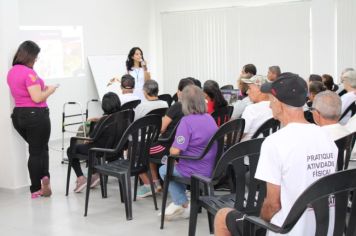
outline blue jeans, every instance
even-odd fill
[[[186,186],[187,185],[173,181],[170,181],[169,185],[168,190],[175,205],[182,205],[188,202],[188,199],[185,194]],[[160,175],[163,180],[164,180],[165,177],[167,172],[167,165],[162,165],[159,170]],[[173,172],[173,176],[182,177],[182,175],[177,171],[175,167],[174,166]]]

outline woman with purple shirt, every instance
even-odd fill
[[[11,116],[14,127],[29,145],[29,151],[28,168],[31,181],[30,189],[32,198],[37,198],[41,196],[49,197],[51,195],[49,166],[48,143],[51,129],[49,115],[49,110],[46,103],[47,98],[56,91],[57,86],[45,86],[44,82],[33,69],[35,62],[40,51],[39,45],[31,41],[25,41],[19,47],[13,59],[12,67],[8,73],[7,80],[10,90],[15,102],[15,107]]]
[[[203,91],[195,85],[188,85],[182,92],[181,102],[182,104],[182,110],[185,116],[181,119],[175,135],[175,139],[170,150],[170,155],[175,155],[200,156],[211,138],[218,129],[214,119],[208,114]],[[215,161],[215,156],[217,150],[215,145],[212,148],[202,160],[191,160],[181,159],[175,166],[172,175],[184,177],[189,177],[193,174],[197,174],[210,177],[212,172]],[[173,201],[166,209],[165,216],[168,219],[172,219],[178,216],[189,219],[190,205],[185,193],[186,185],[172,181],[169,186],[169,192]],[[163,180],[167,171],[167,166],[163,165],[159,171]]]

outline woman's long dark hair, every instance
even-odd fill
[[[128,55],[128,57],[126,61],[127,72],[128,71],[130,71],[134,65],[134,60],[132,58],[134,55],[137,49],[138,50],[140,51],[142,56],[142,60],[144,60],[143,53],[143,51],[138,47],[133,47],[130,51]],[[139,66],[141,67],[141,63]]]
[[[34,42],[29,40],[22,43],[21,43],[13,59],[12,65],[24,65],[32,68],[40,51],[40,47]]]
[[[102,99],[102,110],[104,111],[104,115],[107,115],[120,111],[121,107],[121,102],[117,94],[116,94],[112,92],[109,92],[105,94]]]
[[[219,86],[217,82],[213,80],[207,80],[204,84],[203,86],[203,90],[209,97],[214,103],[214,108],[215,110],[219,108],[224,107],[228,105],[221,92]]]

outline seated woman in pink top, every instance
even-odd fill
[[[29,145],[29,151],[28,168],[31,181],[30,189],[32,198],[37,198],[41,196],[51,196],[51,190],[49,180],[50,176],[49,171],[49,165],[48,144],[51,128],[49,116],[49,110],[46,103],[47,98],[56,91],[56,86],[45,86],[44,82],[33,69],[35,62],[40,51],[39,45],[31,41],[25,41],[19,47],[13,59],[12,67],[8,73],[7,80],[10,90],[15,102],[15,107],[12,114],[12,118],[13,126]]]

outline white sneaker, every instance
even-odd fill
[[[191,218],[190,217],[190,206],[191,208],[190,201],[187,207],[188,208],[184,208],[184,211],[182,215],[182,218],[187,219]]]
[[[181,215],[185,212],[183,211],[186,209],[179,205],[175,205],[173,202],[169,204],[165,211],[165,219],[167,220],[171,220],[176,217]],[[160,212],[159,217],[161,214]]]

